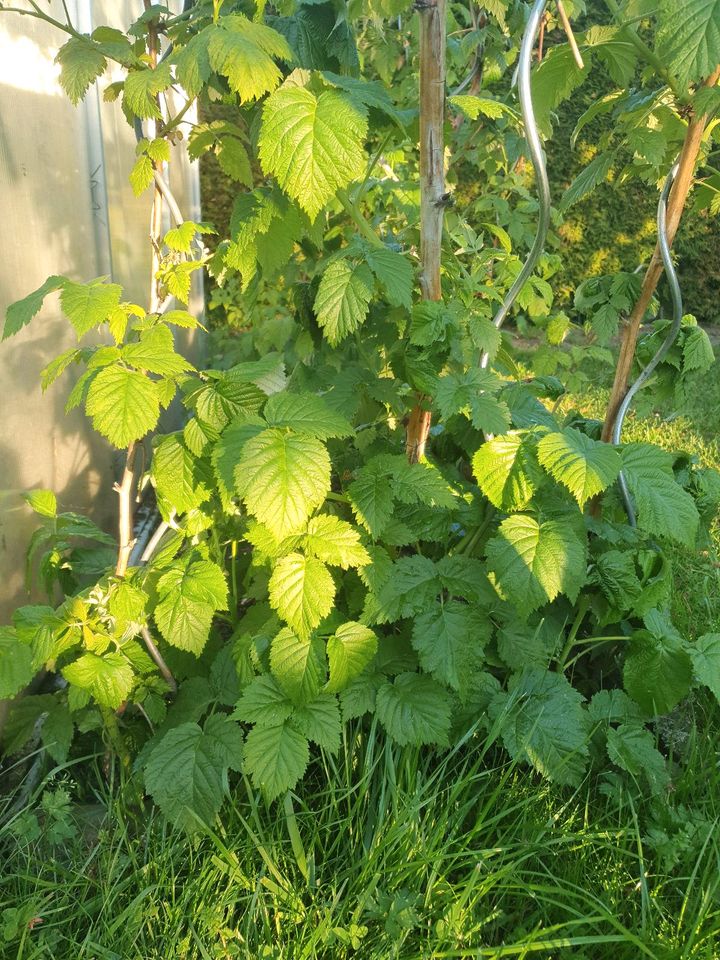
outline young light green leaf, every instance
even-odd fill
[[[330,692],[339,692],[346,689],[352,681],[362,673],[375,656],[378,646],[378,641],[374,632],[367,627],[357,622],[347,622],[337,629],[327,643],[327,651],[330,677],[326,689]]]
[[[93,379],[87,393],[86,408],[88,415],[92,417],[94,428],[104,436],[116,447],[123,448],[144,436],[156,426],[160,411],[160,401],[156,384],[144,375],[118,365],[105,367]]]
[[[559,432],[547,433],[540,441],[538,447],[538,458],[541,464],[556,481],[563,484],[575,498],[582,509],[587,500],[606,489],[616,480],[621,468],[621,457],[609,444],[594,440],[577,430],[568,428]]]
[[[328,614],[332,608],[336,590],[335,583],[326,565],[315,557],[306,557],[298,553],[291,553],[276,564],[268,586],[271,605],[302,640],[307,639],[311,632]]]
[[[31,321],[41,308],[45,298],[48,294],[63,288],[69,281],[63,276],[51,276],[36,290],[24,298],[10,305],[7,310],[2,339],[4,340],[15,334]]]
[[[131,70],[126,77],[123,93],[123,104],[132,114],[141,119],[162,119],[162,113],[157,100],[158,95],[171,85],[172,79],[170,64],[166,61],[161,63],[155,68],[150,68]]]
[[[93,653],[85,653],[72,663],[63,668],[62,673],[66,680],[80,689],[88,691],[100,705],[116,709],[128,698],[134,681],[133,669],[128,659],[119,652],[99,656]]]
[[[367,115],[347,94],[332,90],[323,92],[318,96],[304,88],[287,86],[273,93],[265,102],[259,141],[260,159],[265,173],[276,177],[282,189],[299,203],[313,221],[319,212],[340,188],[363,176],[365,167],[364,139],[367,131]]]
[[[488,565],[495,574],[499,588],[521,611],[531,611],[555,598],[561,592],[574,601],[586,578],[586,546],[579,538],[572,523],[561,520],[549,520],[541,524],[531,516],[518,514],[507,518],[500,525],[497,536],[490,541],[487,548]]]
[[[55,61],[60,67],[60,82],[65,92],[73,104],[77,105],[85,96],[92,83],[106,71],[107,61],[100,47],[88,37],[73,37],[61,47],[56,56]]]
[[[270,529],[278,540],[297,532],[305,525],[310,514],[322,504],[330,487],[330,461],[324,445],[315,438],[291,433],[281,429],[271,428],[248,440],[243,446],[235,472],[236,487],[246,503],[249,512]]]
[[[274,60],[275,58],[286,61],[292,60],[292,53],[284,37],[276,31],[265,25],[250,20],[242,14],[231,14],[221,17],[217,24],[210,28],[207,50],[211,67],[218,73],[227,78],[230,88],[239,95],[241,102],[252,101],[276,89],[282,75]]]
[[[257,726],[248,734],[243,755],[245,768],[251,775],[253,784],[262,790],[268,801],[272,801],[281,794],[294,787],[304,773],[309,761],[309,751],[307,739],[287,722],[271,726]]]
[[[517,432],[493,438],[483,444],[472,459],[473,471],[481,489],[487,498],[498,508],[507,511],[515,511],[525,509],[542,479],[542,472],[538,465],[532,439],[528,434]]]
[[[174,508],[180,514],[190,511],[209,499],[212,491],[212,480],[207,463],[192,454],[182,440],[181,436],[176,433],[164,436],[156,444],[153,455],[151,477],[159,496]]]
[[[118,307],[123,289],[117,284],[105,282],[100,279],[86,284],[79,284],[66,279],[62,285],[61,306],[63,311],[74,326],[79,339],[93,328],[105,322],[114,309]]]
[[[176,351],[173,335],[170,329],[164,325],[159,325],[142,332],[139,342],[130,343],[123,347],[121,352],[123,360],[129,365],[141,370],[164,376],[173,377],[195,369],[192,365]]]
[[[304,704],[316,696],[325,680],[325,659],[322,641],[308,636],[300,638],[290,629],[284,628],[273,638],[270,650],[270,664],[273,675],[280,687],[295,704]]]
[[[370,562],[370,557],[365,547],[361,544],[358,530],[345,521],[331,515],[319,515],[309,520],[305,541],[306,552],[331,565],[336,565],[345,569],[364,566]]]
[[[376,715],[392,738],[402,746],[430,744],[447,745],[450,725],[451,701],[447,690],[430,677],[415,673],[406,672],[397,676],[394,681],[387,681],[377,690]]]
[[[57,514],[57,501],[54,491],[43,489],[29,491],[23,494],[23,498],[35,513],[50,518],[55,518]]]
[[[199,656],[207,641],[210,625],[216,611],[226,609],[228,588],[223,571],[214,563],[208,560],[194,558],[190,555],[178,560],[160,579],[157,586],[158,594],[161,598],[154,611],[155,620],[162,635],[169,644]]]
[[[500,101],[487,97],[481,97],[473,95],[457,95],[449,98],[449,102],[460,110],[470,119],[474,121],[481,115],[495,120],[505,114],[516,117],[515,111]]]
[[[365,263],[353,264],[350,260],[342,258],[332,262],[322,275],[314,305],[317,321],[329,342],[335,346],[360,327],[364,322],[368,312],[374,284],[371,271]]]
[[[269,425],[276,427],[287,427],[298,433],[308,434],[323,441],[333,437],[348,437],[354,432],[348,421],[331,407],[321,397],[308,393],[291,393],[283,391],[273,395],[268,399],[263,414]]]

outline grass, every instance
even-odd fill
[[[375,729],[350,728],[338,757],[317,761],[299,791],[286,802],[268,809],[244,779],[234,785],[219,822],[190,839],[134,800],[135,792],[96,756],[54,770],[39,787],[31,804],[8,817],[13,798],[0,811],[0,956],[19,960],[346,960],[435,960],[441,958],[542,958],[546,960],[717,960],[720,953],[720,769],[714,744],[719,727],[718,705],[698,695],[660,733],[672,753],[673,787],[668,797],[653,800],[611,774],[591,775],[577,791],[553,787],[512,763],[485,734],[475,736],[446,755],[393,747]],[[681,412],[666,409],[628,418],[627,437],[693,451],[704,463],[720,467],[716,414],[720,406],[720,368],[715,366]],[[720,541],[718,533],[703,553],[676,552],[675,620],[692,636],[720,628]],[[580,396],[563,401],[590,416],[602,416],[607,390],[600,379]]]
[[[331,770],[318,765],[300,793],[284,806],[268,810],[244,781],[238,784],[216,828],[190,840],[160,821],[154,811],[132,811],[119,788],[107,789],[98,770],[96,807],[65,808],[66,838],[54,849],[43,835],[26,843],[22,816],[5,828],[6,866],[0,886],[0,911],[22,910],[22,930],[7,957],[187,960],[215,958],[414,960],[451,957],[539,957],[576,960],[656,958],[717,958],[720,947],[720,851],[717,834],[720,799],[718,773],[699,738],[693,737],[664,820],[638,796],[608,779],[564,794],[504,760],[483,740],[463,745],[444,757],[391,746],[375,733],[349,737]],[[57,820],[52,812],[44,818],[51,831]],[[650,832],[640,824],[651,819],[659,823]],[[27,928],[35,916],[44,922]]]

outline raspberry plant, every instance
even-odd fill
[[[616,447],[599,439],[599,424],[556,412],[564,387],[547,366],[572,322],[553,308],[552,280],[559,254],[547,252],[516,303],[515,322],[547,329],[546,370],[534,374],[513,358],[513,337],[496,329],[491,319],[533,238],[536,207],[523,158],[523,128],[509,85],[527,7],[523,3],[423,4],[416,14],[394,0],[266,5],[200,0],[176,15],[154,4],[124,33],[102,26],[86,37],[69,23],[51,22],[70,36],[58,54],[63,87],[76,104],[114,60],[126,77],[104,89],[135,126],[154,122],[154,134],[139,138],[132,187],[163,203],[162,166],[180,149],[195,159],[212,150],[237,187],[229,235],[205,250],[212,226],[188,221],[171,205],[176,225],[155,243],[151,297],[146,307],[126,302],[115,283],[54,277],[7,311],[5,338],[32,322],[45,298],[55,293],[80,342],[45,368],[43,390],[74,365],[83,370],[69,395],[108,442],[126,453],[117,544],[83,518],[60,512],[49,490],[26,496],[43,521],[30,546],[50,603],[21,607],[0,634],[0,696],[15,696],[43,667],[64,680],[53,691],[18,699],[5,732],[5,751],[18,751],[36,728],[53,759],[65,758],[76,735],[100,730],[168,816],[189,826],[218,812],[231,770],[245,772],[270,801],[296,786],[314,750],[336,752],[349,722],[373,714],[394,742],[443,748],[477,728],[492,733],[511,754],[558,783],[577,784],[590,766],[613,765],[661,793],[670,776],[649,723],[674,708],[698,682],[720,695],[720,636],[680,637],[669,616],[673,579],[666,543],[696,549],[720,499],[720,476],[683,456],[641,442]],[[551,136],[553,113],[593,69],[606,69],[620,88],[580,122],[615,111],[604,148],[562,200],[571,204],[623,162],[623,174],[654,182],[699,122],[712,142],[719,49],[711,6],[699,0],[654,4],[608,2],[607,20],[578,34],[586,66],[576,67],[568,44],[553,42],[536,72],[533,93],[541,130]],[[229,342],[218,368],[196,370],[175,349],[173,327],[196,327],[199,321],[167,298],[187,304],[192,272],[202,269],[242,290],[243,331]],[[641,291],[630,271],[578,291],[578,312],[588,319],[591,342],[607,343]],[[151,442],[150,478],[162,522],[143,558],[134,557],[131,503],[142,473],[136,451]],[[704,334],[689,321],[669,365],[704,370],[713,359]],[[220,99],[234,119],[188,123],[190,106]],[[187,416],[182,430],[157,434],[159,413],[179,396]],[[637,527],[628,526],[615,485],[622,469],[637,509]],[[173,116],[164,97],[173,88],[186,102]],[[639,38],[639,24],[651,28],[656,47]],[[18,13],[50,20],[35,3]],[[426,52],[446,48],[447,64]],[[102,345],[82,345],[98,330]]]

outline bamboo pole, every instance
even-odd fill
[[[446,30],[446,0],[417,0],[420,19],[420,113],[421,273],[420,282],[422,295],[425,300],[438,301],[442,298],[440,269],[442,236],[446,198],[444,170],[445,64]],[[419,393],[407,424],[406,451],[409,462],[416,462],[424,456],[431,420],[431,412],[425,408],[426,398]]]

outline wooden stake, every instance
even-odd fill
[[[438,302],[442,298],[440,269],[442,236],[446,198],[444,171],[444,149],[443,130],[445,103],[446,0],[418,0],[420,23],[420,178],[421,200],[421,291],[424,299]],[[407,425],[406,442],[406,453],[410,462],[416,462],[424,456],[431,420],[431,413],[424,408],[425,396],[418,394]]]

